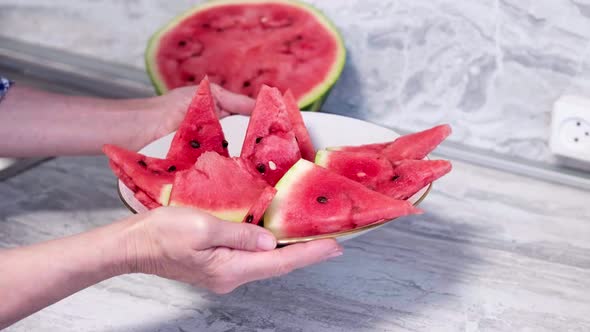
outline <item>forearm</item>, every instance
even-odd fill
[[[84,288],[120,274],[127,272],[127,250],[125,236],[134,220],[130,219],[71,237],[22,248],[0,251],[0,297],[2,301],[0,308],[0,329],[13,323]]]
[[[0,156],[17,157],[98,154],[103,144],[110,143],[139,149],[140,145],[137,141],[141,130],[147,130],[143,123],[150,123],[152,113],[149,109],[151,100],[113,100],[85,97],[77,97],[52,94],[16,86],[9,91],[6,97],[0,104]],[[143,106],[146,110],[140,111]]]

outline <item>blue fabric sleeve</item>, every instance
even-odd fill
[[[4,77],[0,76],[0,102],[1,102],[3,98],[7,93],[9,89],[9,88],[15,83]]]

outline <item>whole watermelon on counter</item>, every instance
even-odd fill
[[[255,98],[263,85],[276,86],[283,94],[290,88],[300,109],[318,110],[341,74],[346,58],[345,48],[338,31],[328,19],[316,9],[301,2],[289,0],[219,0],[206,2],[175,18],[151,37],[145,54],[147,70],[158,93],[163,93],[173,88],[196,84],[207,75],[212,82],[218,84],[231,91]]]

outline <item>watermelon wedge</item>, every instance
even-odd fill
[[[251,167],[256,171],[273,187],[289,169],[294,164],[301,158],[300,152],[283,98],[278,89],[263,86],[258,97],[248,125],[240,156],[244,160],[249,161]]]
[[[188,108],[187,112],[174,137],[167,155],[166,159],[178,160],[187,163],[194,163],[203,152],[210,151],[214,151],[223,156],[229,156],[227,149],[228,143],[225,139],[221,125],[216,115],[214,101],[211,93],[209,80],[206,76],[200,83],[196,93]]]
[[[197,208],[224,220],[238,222],[258,222],[272,199],[276,191],[261,179],[252,175],[241,167],[236,161],[222,156],[214,152],[205,152],[190,169],[180,172],[175,175],[170,197],[170,206],[185,206]]]
[[[158,93],[163,93],[173,88],[194,84],[206,76],[216,83],[233,92],[256,97],[264,84],[279,88],[283,92],[291,88],[300,108],[308,110],[318,110],[341,73],[345,62],[346,52],[342,39],[333,24],[317,10],[302,2],[286,0],[219,0],[206,2],[175,18],[151,37],[145,53],[147,70]]]
[[[134,192],[136,197],[145,205],[149,208],[168,204],[169,196],[169,187],[173,182],[175,174],[179,171],[190,168],[191,164],[181,161],[175,161],[149,157],[143,155],[114,145],[104,145],[103,152],[109,157],[111,168],[115,174],[128,188]]]
[[[335,151],[364,152],[377,153],[386,156],[392,162],[408,159],[412,159],[419,160],[424,158],[452,133],[450,125],[439,125],[423,131],[402,136],[391,142],[355,146],[333,147],[327,149]]]
[[[445,160],[403,160],[392,163],[383,155],[365,152],[332,151],[320,150],[316,156],[316,164],[336,173],[362,184],[371,189],[396,199],[407,199],[432,182],[438,179],[451,171],[452,166],[450,162]]]
[[[422,188],[450,172],[452,168],[452,164],[446,160],[404,160],[395,164],[393,170],[393,175],[389,181],[382,182],[376,190],[395,199],[407,199],[416,193]]]
[[[291,91],[292,90],[288,90],[284,95],[284,100],[287,112],[294,131],[296,140],[298,144],[301,153],[301,157],[309,161],[313,161],[315,157],[315,150],[313,145],[308,131],[303,120],[301,112]]]
[[[319,150],[316,155],[315,162],[316,164],[364,185],[370,189],[376,190],[381,183],[390,181],[394,174],[392,165],[386,157],[375,153]]]
[[[301,158],[287,173],[276,186],[277,193],[266,213],[264,219],[264,226],[274,233],[277,238],[286,238],[318,235],[348,230],[381,221],[422,212],[407,201],[397,200],[371,190],[360,184]]]

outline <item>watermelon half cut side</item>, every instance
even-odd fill
[[[388,220],[411,214],[422,213],[419,209],[415,208],[409,201],[397,200],[371,190],[360,184],[301,158],[287,173],[276,186],[277,193],[264,217],[264,227],[273,232],[278,239],[319,235],[339,232],[353,229],[381,221]]]
[[[210,151],[214,151],[223,156],[229,156],[228,151],[228,143],[225,138],[221,125],[216,115],[214,101],[211,92],[209,80],[206,76],[200,83],[198,88],[188,108],[185,116],[174,136],[166,158],[174,160],[179,160],[185,163],[194,163],[203,152]]]
[[[183,206],[196,208],[224,220],[236,222],[258,222],[275,193],[275,189],[271,187],[263,180],[254,176],[240,166],[235,160],[224,157],[214,152],[206,152],[199,157],[193,168],[177,173],[174,179],[170,196],[170,206]]]
[[[290,0],[219,0],[206,2],[173,19],[150,38],[145,54],[146,67],[157,92],[161,94],[176,87],[193,85],[207,75],[214,82],[231,91],[255,98],[263,85],[275,86],[283,92],[291,88],[301,110],[318,110],[341,74],[346,59],[346,51],[340,34],[328,18],[311,6],[302,2]]]

